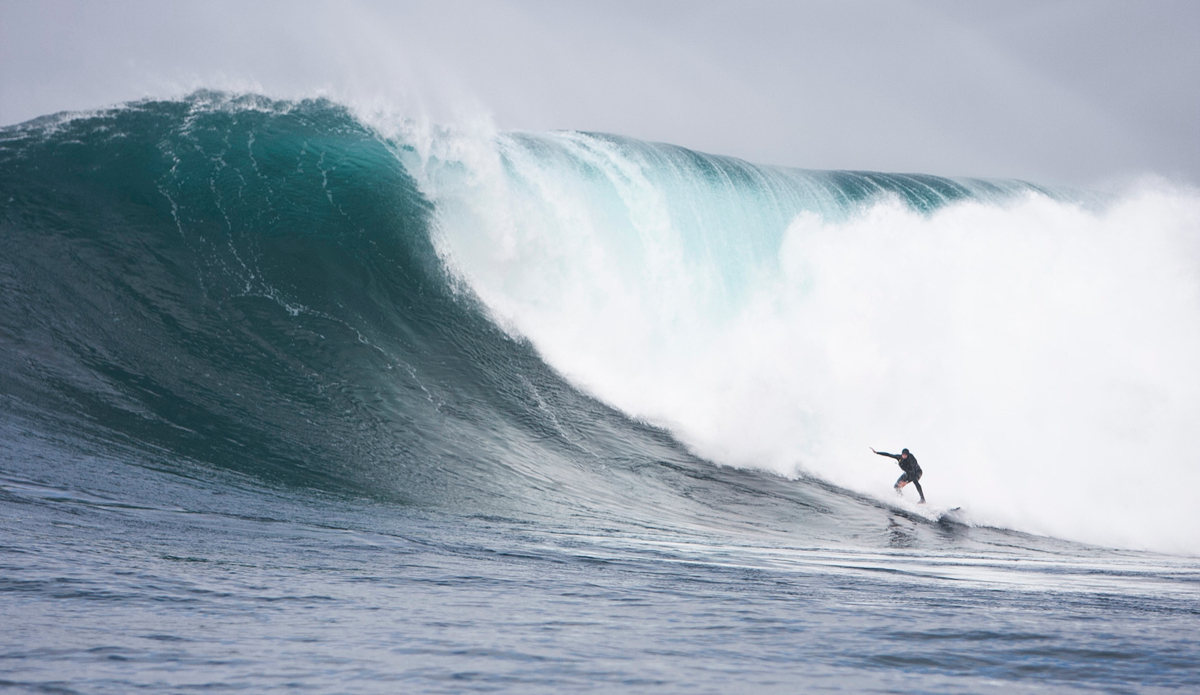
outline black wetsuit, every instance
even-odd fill
[[[914,455],[910,452],[906,458],[899,454],[893,454],[885,452],[874,452],[879,455],[890,457],[896,459],[904,472],[896,482],[895,486],[898,488],[903,482],[911,482],[917,490],[920,496],[921,501],[924,502],[925,500],[920,483],[918,482],[922,475],[922,471]]]

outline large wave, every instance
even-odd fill
[[[843,543],[880,533],[879,505],[891,505],[895,466],[866,449],[912,447],[926,468],[926,493],[939,506],[963,505],[978,522],[1102,543],[1196,552],[1200,545],[1187,434],[1200,411],[1197,196],[1153,187],[1125,196],[1086,199],[1019,182],[944,179],[935,176],[784,170],[604,135],[399,129],[387,137],[341,106],[323,101],[287,102],[202,92],[180,101],[147,101],[95,113],[52,116],[0,131],[0,341],[0,406],[11,418],[80,445],[143,450],[142,464],[182,471],[195,461],[285,485],[373,496],[474,514],[498,514],[614,527],[780,531]],[[806,478],[797,484],[744,468]]]
[[[342,107],[325,101],[289,102],[202,92],[182,101],[149,101],[89,114],[63,114],[0,130],[0,238],[6,251],[0,259],[0,408],[7,433],[30,438],[5,449],[24,452],[12,465],[41,481],[53,467],[66,471],[60,484],[79,485],[89,477],[71,459],[92,454],[192,477],[198,464],[234,472],[264,483],[337,495],[361,495],[469,515],[497,515],[585,529],[726,531],[784,525],[809,537],[839,539],[847,522],[878,526],[877,510],[817,485],[781,490],[766,477],[731,476],[684,450],[668,433],[632,420],[576,390],[543,362],[532,345],[499,329],[473,294],[446,271],[431,240],[432,207],[402,164],[408,143],[381,137]],[[712,496],[722,498],[723,513],[712,513]]]
[[[290,485],[353,492],[472,511],[524,507],[545,510],[555,498],[527,505],[531,487],[571,487],[576,467],[560,463],[581,456],[572,427],[602,428],[618,416],[567,388],[529,347],[492,326],[470,297],[453,290],[428,239],[428,207],[395,155],[395,148],[358,123],[345,109],[326,102],[279,103],[257,98],[200,93],[185,101],[141,103],[94,114],[57,116],[5,130],[0,144],[3,208],[2,306],[5,346],[0,380],[7,407],[16,413],[83,433],[85,439],[113,439],[150,447],[168,462],[185,457]]]
[[[925,465],[927,494],[946,506],[963,505],[976,521],[1087,541],[1190,552],[1200,549],[1199,467],[1194,464],[1192,433],[1200,415],[1200,204],[1197,192],[1148,183],[1115,196],[1056,191],[1018,181],[959,180],[920,175],[802,171],[758,166],[672,147],[586,133],[485,134],[446,131],[409,162],[436,209],[441,254],[516,334],[529,337],[549,362],[585,389],[628,413],[670,428],[698,454],[718,462],[794,475],[804,472],[883,499],[890,495],[891,470],[867,448],[911,448]]]

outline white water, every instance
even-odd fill
[[[536,137],[477,134],[424,142],[422,164],[412,167],[438,208],[442,254],[506,326],[532,340],[547,360],[585,390],[635,416],[668,427],[699,454],[721,464],[816,476],[888,500],[898,467],[868,450],[910,448],[924,466],[926,495],[938,506],[963,506],[973,521],[1100,544],[1200,554],[1200,470],[1192,442],[1200,417],[1200,195],[1161,184],[1145,185],[1093,209],[1036,194],[952,203],[931,214],[915,213],[890,194],[847,208],[797,172],[750,169],[761,185],[739,185],[716,173],[702,179],[678,161],[653,157],[654,147],[617,144],[572,133]],[[779,195],[790,186],[812,211],[796,214]]]

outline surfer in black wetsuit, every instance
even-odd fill
[[[911,482],[917,490],[920,496],[919,504],[926,503],[919,480],[922,475],[922,471],[915,457],[905,447],[900,455],[883,452],[879,452],[871,448],[872,452],[878,455],[896,459],[904,472],[896,482],[894,487],[898,492],[907,484]]]

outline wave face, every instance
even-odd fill
[[[475,135],[408,128],[388,138],[336,104],[199,93],[185,100],[144,102],[97,113],[50,117],[0,131],[0,236],[7,251],[0,260],[0,391],[9,416],[45,433],[100,447],[134,447],[144,465],[184,471],[197,462],[271,483],[449,510],[611,528],[774,531],[837,543],[887,543],[878,530],[896,467],[866,449],[912,447],[926,468],[926,491],[937,505],[965,507],[977,522],[1107,544],[1200,552],[1200,523],[1189,492],[1198,481],[1184,438],[1200,413],[1197,200],[1191,193],[1153,192],[1088,204],[1026,183],[766,168],[667,146],[583,133]]]
[[[202,462],[282,484],[387,497],[413,504],[475,510],[521,508],[533,489],[571,486],[580,423],[597,432],[617,422],[626,436],[640,436],[620,416],[571,390],[529,348],[494,327],[472,299],[453,289],[429,240],[430,208],[396,156],[397,147],[377,137],[342,108],[326,102],[284,103],[203,93],[181,102],[149,102],[89,115],[45,119],[4,131],[2,144],[3,238],[7,252],[0,264],[5,349],[0,380],[10,411],[97,440],[110,440],[165,452],[169,460]],[[591,449],[625,445],[613,437],[592,436]],[[643,428],[644,448],[652,452],[663,434]]]
[[[581,528],[732,530],[776,522],[811,537],[839,539],[846,523],[878,524],[878,509],[817,485],[785,489],[770,476],[746,479],[695,457],[666,432],[631,419],[572,387],[525,342],[495,326],[489,310],[447,270],[431,239],[435,211],[403,163],[414,155],[406,142],[382,138],[339,105],[321,101],[291,103],[200,92],[185,100],[145,102],[91,114],[53,116],[4,130],[0,142],[0,186],[5,198],[0,234],[7,252],[0,261],[4,350],[0,355],[1,409],[18,452],[9,462],[31,480],[50,480],[45,460],[74,460],[78,451],[192,477],[198,465],[293,489],[373,498],[467,515],[499,516]],[[70,463],[59,484],[76,485],[93,475]],[[190,498],[173,503],[189,509],[209,502]],[[709,511],[718,496],[727,507],[721,516]]]
[[[978,522],[1098,543],[1194,553],[1200,550],[1200,507],[1193,499],[1200,471],[1191,461],[1191,432],[1200,410],[1200,197],[1161,185],[1107,197],[1055,191],[1017,181],[956,180],[930,176],[787,170],[610,136],[568,132],[555,134],[443,135],[408,166],[436,208],[439,249],[450,264],[517,335],[528,336],[550,363],[592,394],[628,413],[668,428],[699,455],[729,465],[767,469],[786,476],[808,474],[881,499],[890,495],[890,471],[867,450],[911,448],[924,464],[928,494],[948,506],[963,505]]]

